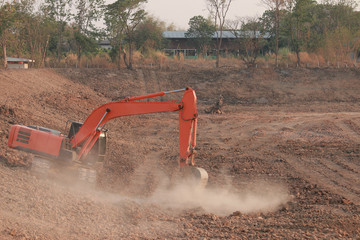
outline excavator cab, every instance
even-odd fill
[[[99,162],[103,162],[105,158],[106,153],[107,135],[107,129],[101,128],[103,129],[99,129],[100,133],[99,137],[97,140],[89,153],[89,156],[86,157],[86,162],[90,163]],[[72,121],[69,130],[67,138],[70,140],[74,138],[75,140],[73,141],[77,142],[76,141],[75,137],[77,133],[83,125],[83,123]]]

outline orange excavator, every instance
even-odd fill
[[[142,96],[128,97],[120,101],[107,103],[95,109],[88,117],[84,123],[72,122],[67,136],[56,130],[35,126],[13,125],[10,131],[8,141],[8,147],[34,153],[36,157],[33,163],[34,167],[46,164],[48,158],[59,164],[69,164],[76,163],[82,166],[78,176],[92,183],[96,180],[94,171],[91,167],[104,160],[106,152],[106,143],[107,129],[103,128],[107,122],[115,118],[125,116],[164,112],[173,112],[177,111],[179,115],[179,134],[180,156],[179,165],[181,169],[186,169],[186,175],[196,180],[199,185],[205,186],[208,179],[208,174],[204,169],[196,167],[194,161],[196,141],[197,120],[198,116],[197,112],[195,91],[189,87],[183,89],[161,92]],[[141,100],[163,96],[168,94],[184,92],[184,96],[180,102],[174,101],[163,102],[161,101],[153,102],[139,101]]]

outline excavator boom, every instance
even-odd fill
[[[189,157],[191,157],[196,144],[196,130],[197,118],[196,95],[193,89],[188,87],[180,90],[156,93],[143,96],[133,97],[129,97],[117,102],[113,102],[107,103],[99,107],[92,112],[85,121],[80,129],[71,139],[72,148],[82,146],[81,150],[79,154],[79,159],[83,157],[89,152],[99,136],[101,128],[109,121],[115,118],[125,116],[146,114],[153,113],[179,111],[179,135],[180,155],[181,159],[180,164],[182,166],[195,164],[188,162]],[[184,95],[181,102],[172,101],[168,102],[140,102],[140,100],[162,96],[180,91],[184,91]]]

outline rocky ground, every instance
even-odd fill
[[[292,69],[273,71],[269,69],[246,70],[232,69],[183,69],[179,71],[140,69],[134,71],[97,69],[11,70],[0,72],[0,239],[269,239],[360,239],[360,144],[360,72],[353,70],[318,69]],[[108,123],[109,135],[107,158],[99,175],[96,186],[84,185],[76,181],[70,183],[34,176],[30,170],[33,155],[7,148],[7,135],[12,124],[38,125],[64,131],[67,120],[84,121],[93,109],[106,102],[119,100],[125,97],[181,88],[189,85],[197,91],[199,111],[197,165],[203,167],[210,174],[207,189],[199,191],[180,182],[170,187],[164,187],[177,167],[178,153],[177,113],[164,113],[120,118]],[[205,114],[219,99],[221,95],[223,99],[223,114]],[[181,99],[181,93],[160,100]]]

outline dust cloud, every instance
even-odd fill
[[[198,208],[207,213],[222,216],[227,216],[238,211],[243,214],[259,213],[263,213],[275,211],[285,204],[291,199],[286,187],[284,185],[262,181],[244,182],[239,186],[234,186],[229,182],[220,187],[207,186],[206,188],[198,187],[196,183],[189,181],[179,181],[175,184],[170,185],[168,180],[163,173],[156,172],[157,177],[161,179],[157,187],[151,195],[146,197],[137,197],[114,193],[105,192],[92,185],[85,184],[83,181],[72,181],[71,185],[51,179],[53,182],[73,190],[80,194],[84,197],[88,197],[93,200],[99,202],[106,202],[112,204],[120,204],[126,202],[131,202],[141,205],[145,207],[154,204],[161,208],[171,209],[180,211]],[[145,178],[135,180],[144,184]],[[129,186],[139,188],[140,183]]]
[[[202,188],[197,188],[190,184],[179,184],[169,189],[159,187],[149,199],[150,202],[158,204],[164,207],[168,207],[182,210],[192,208],[202,208],[205,212],[215,214],[221,216],[226,216],[235,212],[238,211],[244,214],[275,211],[281,206],[289,201],[290,197],[285,187],[281,185],[261,181],[248,183],[246,188],[240,191],[233,188],[229,185],[226,187],[219,188],[215,187]]]

